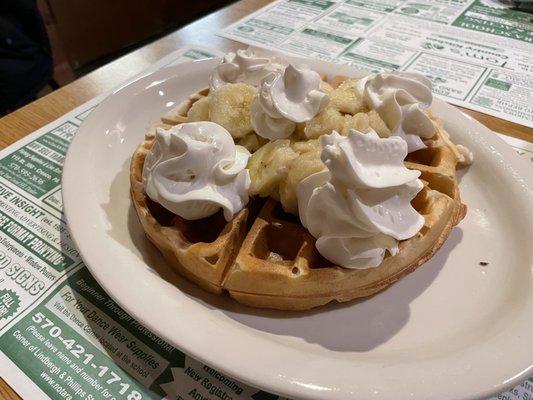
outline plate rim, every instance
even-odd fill
[[[85,249],[85,243],[78,241],[79,236],[73,233],[72,226],[77,231],[84,227],[79,227],[75,215],[76,200],[80,197],[77,182],[78,178],[75,174],[76,157],[83,137],[88,134],[93,119],[97,118],[113,97],[120,96],[133,85],[140,84],[155,77],[170,74],[167,79],[184,70],[191,69],[200,64],[205,65],[216,64],[215,59],[194,61],[166,67],[139,76],[133,80],[122,85],[114,91],[95,108],[79,128],[68,150],[63,169],[62,182],[63,209],[72,238],[85,264],[93,276],[111,298],[131,315],[149,329],[188,355],[223,372],[240,381],[265,390],[285,396],[298,397],[320,398],[320,391],[292,383],[282,389],[277,386],[281,381],[271,378],[267,383],[264,377],[252,379],[247,375],[242,375],[243,365],[237,366],[228,359],[218,361],[204,355],[201,348],[197,349],[185,343],[178,343],[159,328],[130,306],[120,293],[116,293],[107,281],[100,268],[84,260],[88,259]],[[486,127],[473,118],[439,99],[434,99],[437,105],[455,114],[460,118],[464,118],[478,130],[488,134],[483,137],[486,141],[504,155],[506,159],[528,183],[528,187],[532,186],[533,176],[527,164],[515,154],[513,149]],[[529,371],[533,370],[533,365],[529,365],[526,369],[501,385],[476,392],[473,397],[469,395],[464,399],[484,398],[500,392],[528,377]],[[365,71],[348,68],[360,74]]]

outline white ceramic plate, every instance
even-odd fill
[[[510,147],[483,126],[441,101],[435,100],[434,112],[442,118],[454,141],[468,146],[475,154],[475,164],[461,175],[461,194],[469,209],[466,219],[456,228],[440,251],[426,265],[383,292],[364,301],[333,305],[302,313],[264,311],[243,307],[228,298],[209,295],[180,278],[173,278],[177,287],[162,279],[150,266],[165,263],[145,238],[130,201],[128,169],[131,155],[150,124],[156,122],[165,110],[206,84],[208,76],[219,60],[210,60],[173,66],[142,77],[116,91],[93,111],[80,128],[68,152],[63,175],[63,194],[65,211],[73,237],[91,273],[116,301],[147,327],[190,355],[246,383],[293,398],[326,399],[480,399],[505,390],[531,374],[533,358],[533,245],[533,183],[531,167],[518,157]],[[308,61],[312,67],[337,73],[350,72],[344,67]]]

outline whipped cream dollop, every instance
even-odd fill
[[[155,142],[146,157],[143,169],[143,183],[145,191],[150,198],[172,212],[188,220],[200,219],[212,215],[222,207],[226,221],[231,220],[234,214],[241,210],[248,202],[248,189],[250,185],[249,173],[246,167],[250,154],[244,147],[235,145],[231,136],[226,129],[216,123],[203,121],[180,124],[167,130],[160,128],[156,130]]]
[[[352,129],[346,138],[335,132],[321,137],[322,150],[321,158],[328,169],[311,175],[300,182],[297,189],[299,214],[301,222],[317,240],[316,247],[322,256],[341,267],[360,269],[376,267],[382,262],[387,250],[392,256],[398,253],[398,240],[404,240],[414,236],[423,227],[424,219],[411,205],[411,201],[424,186],[418,178],[421,172],[407,169],[402,162],[407,154],[407,143],[399,137],[380,138],[373,130],[363,133]]]
[[[357,87],[360,94],[368,105],[375,109],[391,130],[393,135],[402,137],[408,143],[408,152],[412,152],[426,147],[422,140],[430,138],[434,135],[436,128],[431,120],[424,111],[431,106],[433,99],[431,88],[431,81],[421,74],[408,72],[391,72],[368,76],[360,80]]]
[[[243,82],[255,86],[259,86],[264,77],[271,73],[280,72],[286,67],[282,61],[275,58],[256,56],[254,52],[250,49],[243,50],[241,49],[235,53],[231,52],[224,55],[222,62],[217,66],[210,77],[209,81],[210,89],[215,90],[221,86],[230,83]]]
[[[270,140],[283,139],[289,137],[295,129],[296,124],[308,121],[325,108],[329,101],[329,95],[321,90],[321,78],[318,73],[303,66],[299,68],[289,64],[282,73],[274,73],[264,78],[257,96],[252,103],[251,112],[252,125],[257,134]]]

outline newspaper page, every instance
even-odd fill
[[[220,35],[243,43],[283,51],[294,55],[315,57],[330,61],[344,63],[375,72],[389,70],[412,71],[422,73],[432,81],[434,93],[445,101],[533,128],[533,20],[530,14],[510,9],[495,0],[278,0],[224,29]]]
[[[226,400],[237,399],[274,400],[282,398],[249,386],[191,358],[151,332],[128,314],[105,293],[88,271],[72,241],[62,213],[61,180],[62,165],[69,144],[81,123],[95,106],[104,98],[105,94],[92,100],[0,152],[0,375],[24,399],[84,400],[115,399]],[[143,74],[173,63],[216,56],[218,51],[197,47],[188,47],[166,57],[147,70]],[[529,380],[492,399],[521,400],[533,398],[533,380]],[[525,147],[519,140],[515,145]]]

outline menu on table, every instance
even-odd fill
[[[143,326],[111,299],[90,274],[71,239],[62,211],[61,174],[66,151],[79,126],[91,111],[107,94],[103,94],[79,107],[0,152],[0,375],[24,399],[81,399],[85,400],[116,399],[230,400],[235,399],[274,400],[282,398],[249,386],[189,357]],[[190,45],[169,55],[142,73],[154,71],[164,66],[189,60],[220,56],[218,51]],[[533,398],[533,380],[529,380],[500,395],[496,399],[521,400]],[[523,142],[514,142],[528,158],[533,155]]]

